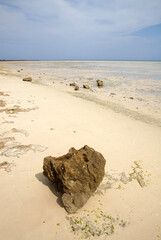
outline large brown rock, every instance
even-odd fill
[[[43,167],[44,171],[43,173],[50,181],[54,183],[58,191],[62,193],[62,201],[67,212],[70,213],[75,213],[79,208],[83,207],[92,194],[94,193],[101,182],[104,176],[105,170],[104,172],[105,162],[106,162],[102,154],[87,146],[87,145],[82,148],[78,150],[71,148],[67,154],[57,158],[49,156],[44,158],[44,162]]]

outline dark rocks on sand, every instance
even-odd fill
[[[32,82],[32,78],[30,77],[25,77],[27,78],[23,78],[23,81]]]
[[[75,91],[79,90],[79,86],[75,86],[74,90],[77,90]]]
[[[101,153],[98,152],[91,148],[86,145],[82,148],[78,150],[71,148],[67,154],[60,157],[53,157],[49,156],[44,158],[43,168],[44,170],[43,174],[52,182],[54,183],[57,189],[62,195],[62,201],[67,212],[70,213],[74,213],[83,206],[87,202],[90,197],[96,190],[103,178],[105,173],[104,169],[105,167],[105,160]]]
[[[75,86],[77,85],[73,82],[74,83],[70,83],[70,86]]]
[[[97,82],[97,86],[99,87],[103,87],[103,82],[104,81],[100,80],[95,81]]]
[[[88,89],[90,89],[89,85],[83,85],[83,88]]]

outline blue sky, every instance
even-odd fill
[[[133,60],[161,60],[161,0],[25,0],[0,0],[0,59],[35,59],[50,60],[73,59],[88,59]]]

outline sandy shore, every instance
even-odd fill
[[[158,126],[133,119],[126,114],[117,113],[100,104],[77,97],[53,86],[45,86],[34,83],[23,82],[21,77],[13,75],[5,69],[1,69],[0,83],[0,164],[7,160],[7,164],[0,166],[0,211],[1,215],[0,222],[0,235],[3,240],[48,240],[83,239],[87,236],[91,239],[140,240],[144,239],[149,240],[161,238],[161,140],[161,130]],[[77,214],[69,216],[71,220],[67,219],[68,215],[63,207],[57,194],[50,183],[42,174],[43,158],[48,155],[59,156],[68,152],[69,148],[74,147],[78,149],[86,144],[103,154],[106,160],[106,175],[102,187],[87,203]],[[99,228],[101,232],[100,236],[91,232],[90,223]],[[109,225],[108,234],[104,234],[104,225],[107,221]],[[138,176],[142,178],[143,184],[139,182]],[[88,225],[84,231],[82,226],[84,224]],[[137,179],[129,178],[135,174]],[[77,224],[74,223],[77,216]]]
[[[128,116],[130,115],[137,120],[140,120],[145,122],[154,124],[161,127],[161,86],[160,82],[161,70],[161,62],[134,62],[126,61],[128,62],[114,61],[113,62],[107,61],[40,61],[5,61],[0,64],[9,70],[14,75],[22,77],[32,76],[35,82],[39,83],[56,87],[62,91],[68,92],[84,99],[91,100],[117,112],[121,112]],[[69,86],[71,82],[75,82],[80,87],[79,91],[75,94],[72,88]],[[98,88],[96,82],[97,78],[104,82],[104,88]],[[89,85],[91,91],[84,91],[83,84]]]

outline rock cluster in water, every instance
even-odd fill
[[[98,152],[86,145],[82,148],[78,150],[71,148],[67,154],[60,157],[45,157],[43,167],[44,171],[43,173],[50,181],[54,183],[57,189],[62,195],[62,201],[67,212],[70,213],[75,213],[79,209],[84,206],[84,205],[88,200],[93,193],[94,193],[101,182],[104,176],[105,172],[104,167],[105,169],[105,160],[101,153]]]

